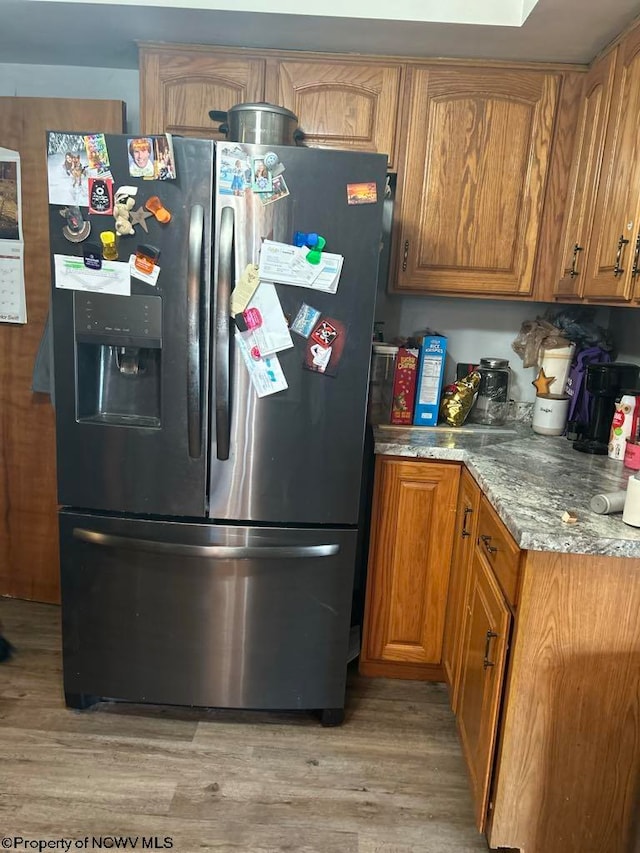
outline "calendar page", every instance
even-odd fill
[[[24,275],[24,247],[22,237],[20,157],[18,152],[0,147],[0,322],[27,323]]]

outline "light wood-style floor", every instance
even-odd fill
[[[0,836],[21,836],[26,839],[82,839],[93,836],[171,836],[175,853],[210,851],[221,853],[472,853],[489,849],[474,827],[471,796],[444,685],[350,677],[346,722],[341,728],[323,729],[313,715],[255,713],[166,708],[105,703],[82,713],[65,709],[62,694],[59,611],[55,606],[1,599],[0,618],[5,634],[18,651],[11,661],[0,665]]]

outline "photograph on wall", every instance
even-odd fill
[[[48,135],[47,162],[49,203],[64,206],[82,206],[87,207],[89,203],[88,184],[88,174],[89,165],[85,143],[85,137],[79,134],[74,134],[51,132]]]

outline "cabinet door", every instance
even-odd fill
[[[443,649],[443,665],[445,677],[449,685],[452,709],[456,712],[462,649],[462,630],[465,623],[464,617],[471,560],[478,530],[478,515],[481,493],[472,476],[464,468],[462,472],[458,502],[449,588],[448,594]]]
[[[388,154],[390,168],[395,166],[395,142],[399,103],[402,65],[371,64],[360,61],[338,63],[332,60],[313,61],[281,61],[277,67],[277,91],[275,102],[295,112],[305,136],[305,143],[313,147],[331,147]]]
[[[458,725],[464,754],[470,775],[478,830],[483,831],[486,814],[492,763],[496,739],[498,717],[505,667],[508,638],[511,616],[492,572],[479,551],[474,549],[466,607],[466,621],[463,644],[462,665],[458,702]]]
[[[141,129],[142,133],[157,133],[170,132],[190,136],[218,139],[226,138],[217,131],[219,125],[208,116],[211,109],[226,110],[238,103],[262,101],[264,96],[265,61],[234,53],[146,48],[140,49]]]
[[[397,279],[394,287],[399,291],[420,291],[429,293],[530,294],[531,290],[560,78],[552,73],[498,69],[422,68],[413,71],[408,139],[404,159],[397,246]]]
[[[596,193],[602,161],[607,123],[610,111],[617,49],[610,52],[592,66],[584,81],[581,109],[575,141],[572,172],[563,232],[561,266],[553,294],[560,297],[583,296],[587,250],[592,228]]]
[[[615,97],[612,103],[602,168],[596,203],[593,232],[588,259],[584,295],[591,298],[615,301],[628,301],[632,298],[638,265],[639,246],[637,240],[640,228],[640,124],[637,119],[640,114],[640,28],[633,31],[620,45],[614,85]]]
[[[371,541],[361,669],[363,674],[421,678],[441,678],[441,658],[444,623],[460,469],[459,465],[379,458],[376,467]]]

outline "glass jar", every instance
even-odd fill
[[[396,360],[399,347],[380,343],[374,343],[372,349],[372,357],[369,402],[369,422],[373,424],[389,424],[390,420],[393,398],[393,386]]]
[[[478,370],[481,377],[476,401],[469,418],[472,422],[490,425],[500,425],[506,421],[510,396],[511,378],[511,371],[508,360],[496,358],[481,358]]]

